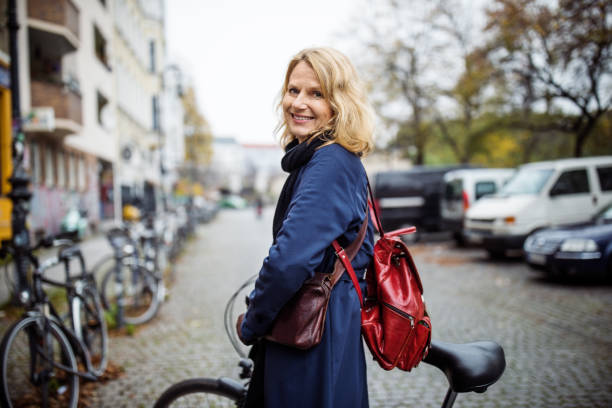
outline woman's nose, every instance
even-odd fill
[[[304,96],[302,92],[300,92],[294,99],[292,104],[294,108],[304,108],[306,105]]]

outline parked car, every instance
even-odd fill
[[[532,163],[521,166],[515,174],[496,195],[485,197],[474,204],[466,213],[464,235],[469,242],[482,245],[492,257],[504,256],[507,249],[522,249],[526,237],[539,229],[570,225],[588,221],[612,200],[612,155],[586,158],[570,159]]]
[[[374,177],[374,190],[375,204],[379,212],[384,230],[394,230],[407,225],[416,226],[418,231],[439,231],[441,226],[440,209],[441,188],[444,174],[449,171],[468,166],[433,167],[429,166],[417,166],[408,170],[379,172]]]
[[[612,278],[612,202],[590,222],[572,227],[562,228],[545,229],[530,235],[525,241],[524,248],[526,262],[535,269],[545,270],[550,276],[579,275],[595,275]]]
[[[443,230],[452,232],[453,237],[459,245],[463,244],[463,228],[465,213],[477,200],[487,195],[495,194],[516,171],[513,169],[502,168],[488,169],[463,169],[450,171],[445,174],[443,178],[443,192],[440,204],[440,210]]]
[[[247,200],[240,196],[236,195],[228,195],[221,198],[219,205],[221,208],[242,209],[246,208],[248,204]]]

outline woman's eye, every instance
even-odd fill
[[[300,92],[295,88],[291,88],[288,90],[288,94],[289,93],[293,95],[296,95]]]
[[[322,98],[323,96],[321,92],[319,91],[314,91],[313,94],[316,98]]]

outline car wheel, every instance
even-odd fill
[[[495,259],[501,259],[505,257],[505,250],[493,249],[486,249],[487,252],[490,258]]]
[[[460,232],[457,232],[453,233],[453,238],[457,247],[464,247],[466,243],[462,233]]]
[[[558,267],[554,265],[550,265],[547,269],[547,274],[550,279],[555,280],[562,279],[564,276],[564,272]]]

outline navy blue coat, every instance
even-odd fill
[[[289,206],[275,244],[271,247],[260,271],[241,330],[244,339],[248,341],[264,335],[285,303],[298,291],[304,281],[313,276],[315,271],[331,271],[336,257],[330,243],[336,238],[345,247],[356,238],[367,209],[367,179],[359,157],[335,143],[318,149],[310,161],[300,169]],[[360,304],[353,284],[346,272],[333,290],[328,308],[323,338],[320,344],[306,351],[299,350],[268,342],[266,350],[264,395],[266,407],[343,408],[368,407],[367,379],[363,345],[360,333]],[[373,230],[370,222],[364,243],[352,263],[357,275],[361,277],[372,256],[373,246]]]

